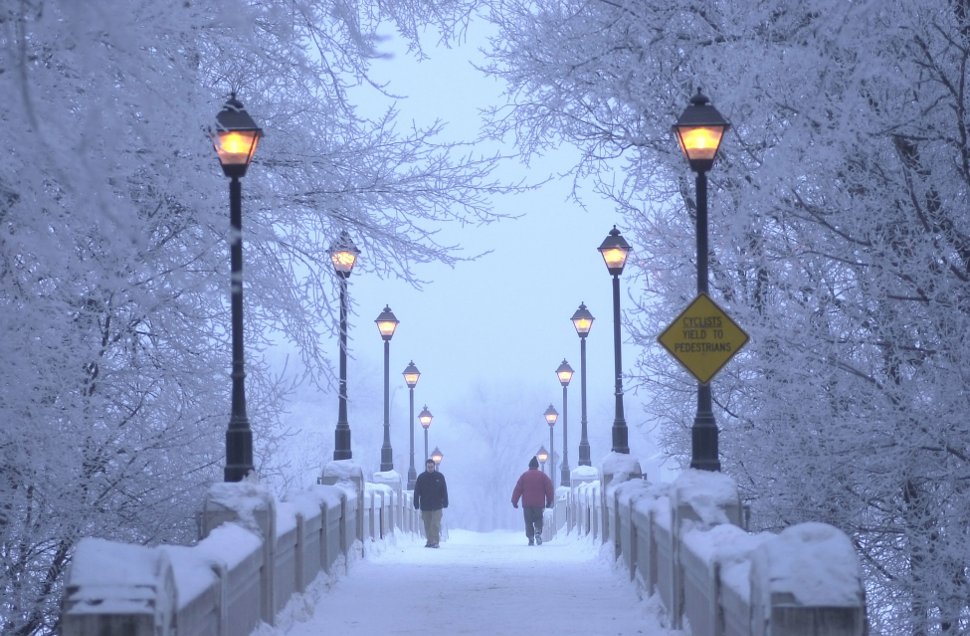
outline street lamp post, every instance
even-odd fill
[[[230,204],[231,318],[232,378],[231,412],[226,435],[226,464],[224,470],[224,482],[239,482],[253,470],[252,433],[246,412],[243,328],[243,295],[241,209],[241,179],[247,171],[263,132],[232,93],[216,117],[216,128],[209,133],[225,176],[230,177]]]
[[[414,389],[420,377],[420,372],[412,360],[405,369],[403,373],[405,381],[409,389],[409,403],[410,459],[407,486],[408,490],[413,490],[417,478],[414,457]]]
[[[335,429],[334,460],[352,459],[351,444],[351,432],[347,418],[347,281],[360,253],[347,232],[343,230],[330,249],[330,255],[333,266],[340,280],[339,373],[339,392],[338,421]]]
[[[554,427],[558,418],[558,413],[551,403],[544,413],[544,418],[549,426],[550,440],[550,446],[549,453],[552,460],[550,464],[550,477],[552,480],[555,488],[555,470],[554,461],[555,457],[554,448]]]
[[[612,431],[612,451],[618,453],[629,454],[628,437],[628,429],[624,418],[620,334],[620,289],[619,276],[622,272],[631,248],[614,226],[598,249],[603,257],[609,272],[613,277],[614,348],[615,374],[615,416]]]
[[[399,323],[387,304],[375,321],[384,342],[384,398],[383,429],[384,437],[381,452],[380,470],[384,472],[393,470],[393,454],[390,439],[389,416],[389,349],[390,341]]]
[[[712,167],[725,132],[730,125],[699,90],[691,100],[673,128],[681,148],[691,168],[696,174],[696,188],[697,210],[696,216],[697,290],[698,295],[708,293],[708,260],[709,254],[708,239],[707,172]],[[697,410],[692,429],[692,441],[691,468],[713,471],[721,470],[718,455],[718,431],[712,408],[712,397],[710,383],[697,382]]]
[[[562,409],[563,407],[563,443],[562,460],[560,480],[560,485],[569,487],[571,485],[569,464],[568,459],[568,412],[567,389],[573,375],[573,370],[566,360],[564,359],[555,372],[562,386],[563,392]]]
[[[544,447],[545,446],[540,446],[540,449],[536,452],[536,457],[540,463],[541,469],[544,473],[544,467],[545,463],[549,457],[549,454]]]
[[[428,431],[433,419],[433,417],[426,404],[419,414],[419,421],[424,430],[424,454],[425,460],[429,457],[428,452]]]
[[[571,318],[573,324],[581,341],[581,385],[581,438],[579,446],[579,466],[591,466],[590,446],[588,441],[587,432],[586,372],[586,338],[595,319],[582,302]]]

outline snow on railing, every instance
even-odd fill
[[[68,575],[62,607],[62,636],[236,636],[253,632],[261,622],[271,624],[293,594],[303,592],[321,572],[333,573],[336,568],[347,567],[350,551],[364,553],[369,542],[381,540],[398,529],[416,532],[420,525],[408,492],[403,490],[399,479],[381,479],[381,483],[364,482],[360,468],[347,460],[329,463],[318,485],[285,502],[277,502],[266,488],[254,482],[216,483],[207,494],[201,517],[201,540],[194,546],[141,547],[87,537],[79,542]]]
[[[861,570],[851,541],[841,530],[823,523],[802,523],[778,533],[750,533],[741,528],[743,512],[733,479],[721,473],[687,470],[670,484],[653,484],[621,462],[619,470],[612,456],[608,456],[603,465],[605,488],[597,481],[572,477],[573,487],[561,489],[554,518],[566,521],[553,527],[599,538],[613,545],[615,556],[647,595],[657,595],[666,611],[671,629],[688,628],[692,636],[864,636],[867,632],[866,607]]]
[[[294,593],[303,592],[320,573],[347,567],[351,551],[364,555],[368,545],[400,530],[422,535],[420,517],[397,475],[375,474],[373,482],[365,482],[360,468],[349,461],[330,462],[316,487],[280,503],[263,487],[253,482],[215,484],[202,506],[201,539],[195,546],[141,547],[86,537],[79,543],[65,584],[61,632],[62,636],[234,636],[251,633],[262,622],[270,624]],[[554,508],[545,512],[544,540],[560,532],[577,533],[611,544],[618,562],[647,595],[657,595],[673,629],[686,628],[694,636],[862,636],[866,633],[866,608],[859,565],[851,542],[842,531],[822,523],[799,524],[778,534],[745,532],[740,526],[743,515],[734,481],[722,473],[687,471],[670,484],[653,484],[644,479],[634,459],[610,454],[599,468],[582,466],[571,471],[571,486],[558,488]]]

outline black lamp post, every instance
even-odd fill
[[[555,488],[554,443],[554,427],[558,418],[558,413],[551,403],[544,413],[544,418],[549,426],[550,440],[550,448],[549,453],[553,460],[550,464],[550,477],[552,480]]]
[[[389,349],[390,341],[399,323],[387,304],[384,309],[375,321],[384,342],[384,398],[383,429],[384,437],[381,452],[380,471],[393,471],[393,454],[390,440],[389,417]]]
[[[563,412],[563,443],[562,460],[560,480],[560,485],[569,487],[571,485],[570,476],[570,471],[568,459],[568,412],[567,389],[573,375],[573,370],[566,360],[564,359],[557,369],[556,374],[562,386],[563,392],[563,400],[562,404]]]
[[[708,241],[707,172],[712,167],[725,132],[730,125],[699,90],[673,127],[681,148],[691,168],[696,174],[696,194],[697,202],[696,225],[697,262],[697,295],[708,293]],[[712,408],[711,384],[698,382],[697,411],[692,428],[692,443],[691,468],[713,471],[721,470],[718,455],[718,431]]]
[[[544,447],[545,446],[540,446],[540,449],[536,452],[536,457],[540,463],[540,468],[544,473],[544,466],[549,457],[549,454]]]
[[[434,462],[437,470],[440,465],[443,459],[443,453],[436,446],[431,454],[431,458]]]
[[[620,291],[619,276],[622,272],[631,248],[614,226],[598,249],[603,257],[609,272],[613,277],[614,350],[615,370],[615,416],[612,432],[612,451],[618,453],[629,454],[628,437],[628,429],[624,418],[620,332]]]
[[[347,281],[360,253],[345,230],[339,236],[330,249],[330,255],[333,266],[340,280],[340,318],[339,371],[339,396],[338,419],[335,431],[334,460],[352,459],[351,432],[347,419]]]
[[[230,178],[230,222],[231,298],[232,384],[231,413],[226,435],[226,464],[224,470],[224,482],[239,482],[253,470],[252,433],[246,412],[243,328],[243,284],[242,261],[241,206],[241,179],[247,172],[262,133],[233,93],[216,116],[216,128],[210,134],[215,149],[225,175]]]
[[[581,438],[579,446],[579,466],[591,466],[590,446],[588,441],[587,432],[586,373],[586,338],[595,319],[582,302],[571,318],[581,342]]]
[[[419,414],[419,421],[424,430],[424,454],[425,460],[429,457],[428,452],[428,431],[433,419],[433,417],[426,404]]]
[[[404,378],[409,390],[409,403],[410,459],[407,486],[408,490],[413,490],[417,478],[414,457],[414,389],[420,377],[420,372],[412,360],[405,369],[403,373]]]

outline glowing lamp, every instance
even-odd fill
[[[425,405],[422,410],[419,414],[418,418],[420,423],[423,428],[427,430],[430,426],[433,420],[433,416],[426,405]]]
[[[568,362],[564,359],[557,369],[556,374],[562,386],[567,387],[570,382],[574,372]]]
[[[548,460],[549,456],[548,450],[547,452],[543,445],[536,454],[536,457],[541,464],[543,464]]]
[[[339,237],[332,245],[330,249],[330,255],[333,266],[338,275],[344,278],[348,278],[354,267],[357,259],[360,252],[352,241],[346,231],[342,231]]]
[[[544,415],[545,419],[549,426],[554,426],[557,421],[558,417],[558,413],[556,409],[551,405],[546,409]]]
[[[699,91],[690,99],[690,104],[684,111],[673,128],[680,146],[692,169],[697,172],[705,172],[712,167],[724,135],[730,125],[710,103],[708,98]]]
[[[413,389],[416,385],[420,377],[421,373],[412,361],[411,361],[405,369],[403,373],[405,381],[408,387]]]
[[[383,340],[388,341],[392,338],[399,323],[389,306],[385,306],[384,309],[375,321]]]
[[[226,176],[237,178],[244,176],[256,150],[262,131],[246,111],[242,104],[232,94],[216,117],[216,128],[210,131],[210,136],[221,165]]]
[[[612,275],[617,276],[622,273],[627,258],[632,248],[630,246],[620,234],[615,225],[598,249],[602,255],[609,272]]]
[[[582,303],[571,318],[571,320],[578,334],[581,338],[585,338],[588,334],[595,319],[591,313],[588,310],[584,303]]]

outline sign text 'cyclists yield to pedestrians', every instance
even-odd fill
[[[748,341],[749,337],[720,307],[718,307],[707,295],[702,293],[688,306],[658,338],[658,342],[666,349],[693,375],[703,384],[707,384],[718,372]]]

